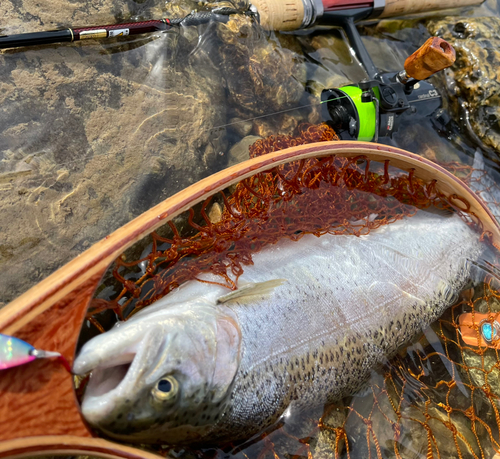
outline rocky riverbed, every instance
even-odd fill
[[[3,51],[0,56],[0,259],[5,272],[0,281],[1,301],[7,303],[97,241],[155,204],[201,178],[227,166],[229,148],[250,133],[266,134],[277,129],[284,118],[255,124],[244,119],[295,107],[304,95],[306,69],[303,56],[270,39],[249,19],[236,17],[227,23],[185,28],[171,32],[101,43],[95,41]],[[187,14],[198,5],[189,2],[165,4],[159,1],[131,2],[121,6],[118,2],[72,2],[63,0],[41,5],[34,2],[8,0],[0,6],[0,30],[5,34],[59,28],[77,24],[99,24]],[[289,115],[286,121],[292,130],[298,123]]]
[[[365,74],[341,30],[323,29],[300,35],[266,33],[249,17],[235,16],[226,23],[213,23],[134,38],[126,37],[106,42],[90,41],[0,52],[0,259],[3,270],[0,280],[0,303],[6,304],[114,230],[162,200],[211,173],[248,158],[248,146],[258,139],[274,134],[290,134],[302,119],[316,124],[321,121],[318,98],[322,89],[360,81]],[[366,45],[379,69],[393,72],[402,68],[405,58],[434,33],[450,41],[457,49],[457,64],[436,80],[446,95],[444,104],[459,125],[453,139],[433,129],[430,121],[406,126],[392,139],[395,144],[442,162],[467,161],[467,154],[481,144],[492,156],[498,154],[500,141],[498,88],[500,10],[496,1],[489,0],[478,9],[461,11],[453,16],[430,16],[401,20],[388,20],[362,27]],[[487,437],[484,426],[475,431],[465,413],[447,417],[442,390],[428,393],[432,406],[405,387],[404,406],[399,410],[400,432],[391,428],[397,420],[395,406],[401,398],[403,381],[414,381],[408,373],[394,384],[386,382],[384,373],[375,373],[370,384],[381,393],[366,392],[309,420],[275,441],[281,456],[312,453],[315,458],[334,458],[334,451],[356,451],[359,458],[382,451],[386,457],[425,457],[428,451],[429,427],[433,433],[431,445],[438,445],[443,457],[455,457],[458,444],[464,457],[481,457],[475,432]],[[0,3],[0,32],[5,34],[163,17],[182,17],[194,9],[211,7],[186,0],[175,0],[167,4],[159,0],[98,0],[36,2],[32,0],[5,0]],[[489,383],[498,381],[495,352],[486,353],[484,366],[476,352],[464,352],[463,363],[491,373]],[[428,335],[397,362],[409,366],[420,349],[431,354],[437,341]],[[482,419],[493,420],[497,403],[478,393]],[[484,371],[464,373],[476,387],[484,386]],[[458,389],[453,388],[452,404],[468,403]],[[486,457],[493,456],[492,443],[483,443]],[[471,129],[459,120],[465,112],[469,116]],[[458,439],[450,425],[462,432]],[[396,443],[407,445],[397,453]],[[233,5],[245,9],[244,2]]]

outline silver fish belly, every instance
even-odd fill
[[[242,294],[230,295],[221,287],[192,281],[108,332],[88,341],[73,365],[76,373],[93,372],[82,406],[83,415],[90,423],[113,437],[129,441],[159,443],[174,443],[231,441],[247,438],[276,422],[288,407],[305,408],[337,400],[356,391],[368,377],[371,370],[393,354],[448,308],[469,277],[469,261],[478,259],[484,249],[478,235],[458,217],[420,211],[416,215],[378,229],[365,236],[305,236],[297,242],[285,240],[254,255],[254,265],[246,267],[239,281]]]

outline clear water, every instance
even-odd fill
[[[1,303],[9,302],[106,235],[160,201],[205,176],[244,159],[245,149],[232,148],[248,136],[289,133],[301,119],[319,123],[318,91],[361,80],[365,75],[340,30],[320,30],[303,35],[246,34],[244,29],[231,46],[218,24],[204,27],[98,44],[94,42],[7,51],[0,53],[0,263],[4,268],[0,281]],[[492,457],[500,442],[497,419],[498,368],[495,350],[478,357],[475,350],[465,352],[458,346],[445,347],[454,337],[451,310],[386,367],[374,372],[366,389],[335,407],[284,420],[285,425],[263,440],[257,439],[239,447],[204,451],[203,456],[260,458],[276,454],[281,458],[309,455],[335,457],[336,448],[341,457],[426,457],[430,445],[435,457],[456,457],[458,448],[464,457]],[[9,34],[73,26],[162,17],[176,9],[193,9],[193,4],[166,5],[156,0],[105,3],[57,1],[25,7],[21,1],[11,0],[0,20],[0,32]],[[460,161],[470,165],[476,146],[459,124],[445,133],[436,130],[430,119],[408,118],[390,143],[443,162]],[[427,32],[419,24],[394,35],[380,36],[365,28],[367,46],[378,68],[389,71],[400,70],[405,57],[420,45]],[[278,83],[289,83],[285,99],[277,99],[276,60],[284,55],[295,62]],[[260,58],[250,71],[266,80],[268,91],[260,91],[255,80],[248,79],[250,57],[241,54],[246,48]],[[479,419],[473,423],[464,411],[446,412],[447,406],[474,406]],[[472,14],[500,14],[497,3],[490,0]],[[479,308],[486,308],[480,300],[482,284],[479,280],[473,285]],[[393,427],[399,416],[392,405],[400,400],[400,428]],[[484,387],[486,373],[489,386],[472,394],[469,386]],[[250,98],[245,95],[242,81],[253,88]],[[178,450],[170,454],[182,456],[200,453]],[[497,312],[494,298],[487,306]],[[437,381],[456,382],[452,387]]]

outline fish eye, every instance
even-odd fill
[[[172,376],[164,376],[156,382],[151,392],[154,400],[161,402],[169,401],[174,399],[178,393],[179,385],[176,379]]]

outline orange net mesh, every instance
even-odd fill
[[[221,284],[233,290],[245,266],[252,263],[252,254],[283,238],[296,240],[307,234],[366,234],[374,229],[415,213],[416,208],[438,207],[460,209],[465,218],[480,228],[480,223],[468,210],[468,203],[457,196],[452,203],[437,191],[434,181],[426,183],[409,173],[392,168],[388,162],[374,163],[362,157],[344,158],[330,156],[292,162],[255,175],[212,197],[174,222],[151,234],[149,239],[117,259],[103,288],[113,286],[114,294],[92,300],[88,319],[103,332],[99,313],[112,309],[120,319],[124,319],[157,300],[187,280],[194,279],[201,273],[210,272],[219,276]],[[384,371],[374,373],[367,392],[326,409],[320,417],[308,419],[299,435],[282,428],[263,435],[262,441],[232,452],[235,456],[277,459],[311,457],[404,457],[463,457],[486,458],[500,451],[500,380],[498,351],[487,347],[465,346],[460,335],[458,316],[465,311],[491,313],[500,309],[499,296],[490,278],[481,291],[469,292],[417,343],[388,363]],[[325,125],[316,126],[301,124],[293,136],[274,136],[259,141],[249,149],[252,157],[300,144],[337,139],[335,133]],[[472,180],[472,169],[466,166],[448,165],[461,179]],[[211,451],[206,457],[225,453]]]
[[[370,162],[362,157],[348,158],[330,157],[297,161],[279,166],[267,172],[259,173],[237,184],[232,193],[223,192],[206,200],[199,209],[198,216],[192,208],[185,219],[190,229],[197,233],[188,237],[182,236],[173,222],[167,223],[171,231],[170,237],[164,237],[157,232],[151,233],[151,246],[144,257],[128,262],[125,255],[115,261],[113,276],[123,288],[113,300],[93,299],[88,316],[99,327],[93,316],[102,310],[112,309],[123,319],[157,300],[187,280],[194,279],[202,272],[210,272],[220,276],[222,284],[235,290],[237,278],[243,273],[243,265],[252,263],[252,254],[284,237],[296,240],[309,233],[319,236],[326,233],[363,235],[374,229],[415,213],[415,208],[425,208],[431,206],[461,208],[467,213],[468,204],[456,196],[456,202],[450,203],[436,190],[434,181],[425,183],[408,173],[391,168],[388,161],[382,164]],[[250,149],[251,157],[301,144],[338,139],[332,129],[325,125],[314,126],[303,122],[294,136],[281,135],[258,141]],[[206,210],[217,200],[224,206],[218,222],[211,221]]]

